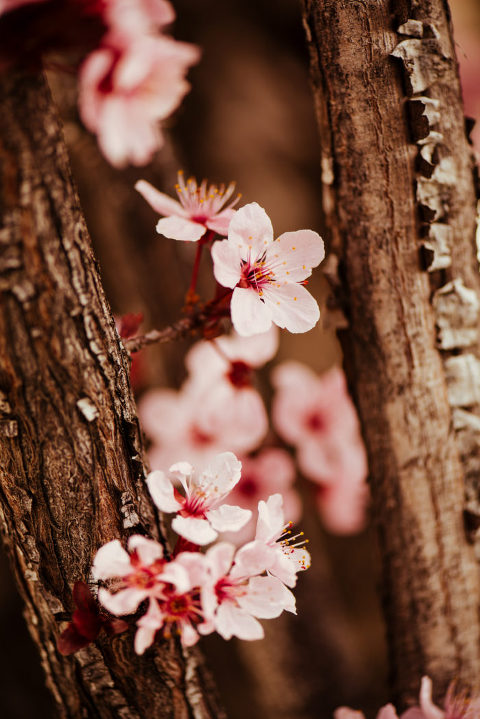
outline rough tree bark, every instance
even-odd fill
[[[476,686],[480,672],[478,568],[465,535],[462,519],[465,476],[469,511],[478,516],[479,363],[478,359],[480,288],[475,246],[475,194],[471,150],[467,142],[448,7],[446,0],[303,0],[304,21],[311,58],[311,71],[322,144],[323,200],[339,271],[337,296],[348,317],[349,327],[344,344],[369,454],[374,508],[383,559],[383,589],[393,684],[397,700],[406,703],[414,701],[422,674],[430,674],[440,695],[454,677]]]
[[[3,217],[0,234],[0,465],[1,469],[0,526],[23,600],[29,629],[39,648],[48,685],[55,698],[59,717],[143,718],[152,716],[207,719],[223,717],[198,653],[183,651],[176,640],[164,642],[143,657],[134,655],[131,633],[100,641],[68,658],[58,655],[55,643],[66,615],[72,610],[71,592],[74,581],[88,578],[93,555],[102,542],[145,531],[161,540],[161,531],[145,491],[141,441],[128,379],[129,359],[119,340],[103,292],[71,177],[58,119],[43,77],[14,75],[0,83],[0,206]]]

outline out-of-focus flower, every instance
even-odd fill
[[[233,636],[246,640],[255,640],[264,637],[263,629],[257,618],[277,618],[284,610],[295,613],[295,597],[276,577],[266,576],[253,576],[249,574],[233,577],[230,571],[234,562],[235,547],[228,543],[222,542],[209,549],[205,557],[206,569],[206,578],[201,591],[202,605],[205,621],[198,629],[200,633],[205,634],[215,630],[225,639],[229,639]]]
[[[223,236],[227,235],[229,224],[235,212],[233,208],[240,199],[240,194],[231,199],[235,189],[235,183],[231,182],[227,187],[207,184],[207,180],[203,180],[201,184],[197,186],[197,181],[192,177],[185,182],[183,172],[179,171],[176,189],[180,202],[174,199],[158,190],[145,180],[140,180],[135,184],[135,188],[158,214],[164,216],[156,225],[157,232],[169,238],[184,241],[198,241],[204,236],[207,230],[211,230]]]
[[[175,19],[175,12],[170,2],[166,0],[106,0],[104,8],[104,17],[110,29],[133,35],[145,34],[160,29],[169,24]]]
[[[160,511],[168,513],[176,512],[176,516],[172,522],[172,529],[178,534],[194,544],[205,545],[214,541],[218,537],[218,532],[235,531],[242,528],[251,517],[251,512],[236,506],[224,504],[224,499],[238,482],[241,474],[241,464],[232,452],[226,452],[219,455],[200,473],[196,474],[194,468],[188,462],[180,462],[172,466],[169,470],[173,480],[160,471],[151,472],[147,478],[147,485],[153,500]],[[175,480],[179,481],[185,493],[184,496],[176,489]]]
[[[364,525],[368,491],[365,481],[368,469],[365,450],[355,409],[348,394],[344,374],[340,369],[334,368],[319,377],[307,367],[297,362],[287,362],[276,367],[271,376],[276,392],[272,407],[272,419],[276,430],[283,439],[296,447],[299,466],[303,473],[322,487],[317,494],[318,505],[325,524],[330,530],[339,533],[348,533],[360,530]]]
[[[199,60],[199,51],[194,45],[178,42],[166,36],[136,35],[131,36],[125,33],[110,32],[103,40],[102,46],[89,55],[80,68],[79,81],[79,106],[81,117],[87,128],[97,135],[100,148],[109,161],[119,168],[130,162],[137,165],[146,164],[164,141],[158,123],[173,112],[189,89],[185,76],[187,69]]]
[[[272,494],[278,493],[282,494],[285,515],[295,524],[299,519],[301,514],[301,503],[299,495],[293,488],[295,477],[295,465],[287,451],[279,448],[267,448],[262,450],[254,457],[241,458],[242,464],[242,477],[231,493],[229,500],[242,507],[255,511],[260,500],[264,500]],[[255,531],[253,516],[249,523],[241,530],[234,534],[228,534],[226,538],[234,544],[239,545],[252,539]]]
[[[0,15],[9,12],[18,8],[22,6],[31,4],[35,4],[39,2],[44,2],[47,0],[0,0]]]
[[[464,693],[455,694],[455,683],[450,684],[445,698],[443,710],[432,702],[432,682],[429,677],[423,676],[421,682],[421,686],[419,696],[419,706],[411,708],[402,714],[400,719],[478,719],[480,716],[480,696],[470,697]]]
[[[215,278],[222,286],[233,289],[231,304],[231,316],[234,327],[240,335],[245,336],[266,332],[273,323],[292,332],[305,332],[313,328],[320,316],[317,302],[303,286],[304,282],[311,274],[312,269],[322,261],[325,255],[323,241],[317,233],[310,230],[283,233],[278,239],[274,240],[272,225],[265,211],[256,203],[250,203],[239,209],[230,223],[227,240],[215,242],[212,248]]]
[[[265,435],[268,428],[264,405],[258,393],[252,388],[238,392],[226,382],[211,389],[187,382],[181,390],[159,389],[149,391],[142,396],[138,408],[142,428],[153,443],[148,455],[151,469],[161,469],[167,467],[181,455],[191,463],[200,466],[206,463],[216,454],[228,448],[240,455],[254,450]],[[204,373],[209,374],[207,366]]]
[[[339,707],[334,713],[334,719],[366,719],[362,712],[353,710],[345,707]],[[393,705],[389,704],[379,710],[376,719],[399,719],[399,718]]]

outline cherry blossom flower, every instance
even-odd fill
[[[251,517],[251,511],[222,503],[225,498],[240,479],[241,471],[241,464],[232,452],[220,453],[198,476],[190,463],[180,462],[172,466],[169,470],[174,479],[169,478],[161,471],[151,472],[147,478],[147,485],[153,500],[160,511],[168,513],[176,513],[171,526],[176,533],[194,544],[205,545],[214,541],[218,537],[218,532],[235,531],[242,528]],[[179,481],[185,493],[184,497],[175,487],[175,479]]]
[[[170,2],[166,0],[108,0],[104,7],[104,17],[110,29],[133,35],[145,34],[170,24],[175,18],[175,12]]]
[[[368,489],[365,481],[368,469],[365,451],[354,406],[349,397],[343,372],[337,368],[333,368],[320,377],[307,367],[297,362],[288,362],[277,366],[272,374],[272,381],[276,389],[272,407],[272,419],[276,430],[283,439],[296,447],[299,466],[304,475],[321,486],[317,494],[318,507],[327,528],[338,533],[348,533],[360,530],[365,523],[365,510],[368,499]]]
[[[222,541],[209,549],[205,557],[207,574],[201,590],[202,605],[205,622],[198,627],[200,633],[207,634],[214,630],[227,640],[234,636],[246,640],[254,640],[263,638],[264,634],[262,626],[256,619],[278,617],[284,610],[296,613],[294,596],[279,580],[271,576],[252,576],[248,574],[234,576],[231,572],[234,558],[235,546]]]
[[[303,532],[292,536],[291,531],[292,522],[285,523],[282,496],[277,493],[270,496],[267,501],[261,500],[258,505],[258,516],[255,539],[242,547],[237,554],[234,572],[235,576],[260,574],[263,570],[276,577],[284,584],[289,587],[295,587],[298,572],[308,569],[311,563],[310,553],[304,547],[307,540],[302,540]]]
[[[142,428],[153,442],[148,454],[151,469],[162,469],[175,462],[179,454],[194,465],[203,465],[219,452],[229,449],[238,454],[244,454],[256,448],[268,430],[268,421],[263,403],[258,393],[251,387],[240,392],[228,382],[218,382],[218,375],[208,366],[204,366],[203,380],[200,374],[191,377],[179,391],[164,389],[151,390],[143,395],[139,403],[138,410]]]
[[[185,182],[183,172],[179,170],[176,188],[179,201],[159,191],[145,180],[140,180],[135,184],[135,188],[144,198],[156,212],[163,216],[156,225],[157,232],[171,239],[193,242],[200,240],[205,234],[207,229],[226,237],[230,222],[235,212],[233,208],[241,198],[240,194],[232,199],[236,184],[232,181],[226,188],[223,184],[219,186],[214,184],[208,185],[205,179],[199,186],[193,176]]]
[[[124,166],[129,162],[137,165],[146,164],[164,141],[157,123],[173,112],[189,89],[185,76],[188,67],[199,60],[199,50],[192,45],[175,41],[167,36],[110,32],[104,38],[101,47],[90,54],[81,66],[79,76],[79,106],[81,118],[88,129],[97,134],[100,147],[107,159],[118,168]]]
[[[334,719],[366,719],[362,712],[353,710],[346,707],[339,707],[334,713]],[[390,703],[379,710],[376,719],[399,719],[395,709]]]
[[[272,225],[264,209],[256,203],[250,203],[239,209],[230,223],[227,240],[215,242],[212,248],[215,277],[221,286],[233,289],[231,304],[231,316],[234,327],[240,335],[245,336],[266,332],[273,323],[292,332],[305,332],[313,328],[320,316],[317,302],[303,286],[304,281],[311,275],[312,268],[318,265],[325,256],[323,241],[317,233],[310,230],[283,233],[278,239],[274,240]]]
[[[480,715],[480,697],[469,698],[466,694],[462,693],[456,695],[455,692],[454,682],[450,685],[445,698],[443,710],[433,703],[432,696],[432,682],[429,677],[424,676],[421,681],[421,685],[419,697],[420,706],[411,708],[401,715],[401,719],[477,719]]]
[[[295,465],[288,452],[279,448],[265,448],[255,457],[242,457],[242,477],[231,493],[229,500],[256,513],[258,502],[276,492],[281,494],[283,498],[284,513],[296,524],[301,514],[301,503],[299,495],[292,487],[295,480]],[[222,536],[238,546],[253,539],[255,531],[253,517],[241,531]]]

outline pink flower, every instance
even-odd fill
[[[245,336],[266,332],[273,323],[292,332],[304,332],[313,328],[320,316],[318,304],[303,286],[304,281],[311,275],[311,270],[321,262],[325,255],[323,242],[318,234],[310,230],[283,233],[278,239],[274,240],[272,225],[265,211],[256,203],[251,203],[239,209],[230,223],[227,240],[215,242],[212,248],[215,278],[224,287],[233,288],[231,304],[231,316],[234,327],[240,335]]]
[[[477,719],[480,715],[480,697],[469,698],[464,694],[455,695],[454,684],[451,684],[446,695],[444,705],[444,711],[435,705],[432,700],[432,682],[429,677],[424,676],[421,681],[421,685],[419,698],[420,702],[420,706],[411,708],[401,715],[401,719]]]
[[[310,553],[304,547],[306,540],[294,541],[303,535],[303,531],[296,535],[291,536],[291,530],[292,522],[285,523],[282,497],[279,493],[269,496],[267,501],[260,501],[258,505],[258,518],[255,539],[242,547],[236,556],[235,571],[236,576],[259,574],[265,571],[276,577],[284,584],[289,587],[295,587],[298,572],[308,569],[311,563]]]
[[[362,712],[353,710],[345,707],[341,707],[334,711],[334,719],[366,719]],[[399,719],[394,707],[390,703],[379,710],[376,719]]]
[[[229,448],[236,453],[245,453],[254,449],[265,435],[268,426],[264,406],[258,394],[252,389],[235,395],[235,390],[225,383],[214,391],[207,388],[203,391],[188,381],[180,391],[164,389],[153,390],[144,394],[140,400],[138,410],[142,427],[154,444],[149,451],[150,466],[154,469],[162,469],[173,463],[180,455],[193,464],[200,466],[212,459],[214,455]]]
[[[204,236],[207,230],[211,230],[221,235],[226,236],[230,222],[235,212],[233,208],[240,198],[240,194],[231,199],[236,184],[232,182],[225,188],[223,184],[218,187],[214,184],[208,185],[205,179],[199,186],[193,176],[185,182],[182,171],[179,171],[176,189],[180,202],[159,191],[143,179],[136,183],[135,188],[151,206],[154,210],[164,217],[157,222],[156,229],[158,233],[172,239],[194,242]]]
[[[201,595],[205,623],[199,626],[200,633],[206,634],[216,630],[225,640],[235,636],[245,640],[255,640],[264,637],[263,628],[256,618],[277,618],[284,610],[295,613],[295,597],[277,578],[269,576],[234,576],[232,565],[234,557],[235,547],[227,543],[219,543],[210,548],[205,556],[207,571],[206,579],[202,586]]]
[[[192,45],[178,42],[169,37],[111,32],[104,38],[102,46],[88,56],[80,68],[79,79],[79,108],[82,119],[87,128],[98,135],[98,142],[103,153],[112,164],[119,168],[130,162],[137,165],[146,164],[164,141],[157,123],[172,113],[190,88],[184,77],[188,67],[199,60],[199,50]]]
[[[235,531],[242,528],[251,517],[251,512],[222,502],[241,477],[241,464],[232,452],[226,452],[217,456],[200,474],[196,476],[193,466],[186,462],[180,462],[170,468],[170,472],[180,483],[185,493],[185,497],[176,490],[174,481],[160,471],[151,472],[147,478],[147,485],[153,500],[160,511],[177,515],[172,522],[172,529],[178,534],[194,544],[201,545],[209,544],[217,538],[218,532]]]
[[[292,487],[295,480],[295,465],[289,454],[285,450],[277,448],[266,448],[254,457],[248,457],[242,458],[242,477],[231,493],[230,500],[242,507],[256,512],[259,501],[276,492],[282,495],[285,514],[289,517],[292,522],[296,523],[301,516],[301,503],[299,495]],[[254,531],[253,521],[251,520],[244,528],[235,534],[228,535],[228,541],[238,545],[253,539]]]
[[[319,378],[308,367],[296,362],[287,362],[276,367],[271,378],[277,391],[272,406],[272,418],[276,431],[286,441],[296,446],[299,466],[303,473],[322,487],[317,494],[318,505],[325,524],[330,530],[339,533],[350,533],[362,528],[365,521],[365,509],[368,498],[368,489],[365,481],[368,469],[365,451],[354,406],[349,397],[343,372],[337,368],[331,369]]]
[[[171,4],[166,0],[108,0],[105,5],[103,14],[106,22],[110,29],[132,35],[145,34],[170,24],[175,18],[175,12]]]

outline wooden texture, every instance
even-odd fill
[[[25,614],[30,631],[39,648],[49,687],[55,697],[59,717],[144,718],[153,716],[180,719],[223,717],[198,653],[182,650],[177,640],[163,642],[140,658],[133,653],[132,631],[111,640],[106,638],[68,658],[58,655],[55,644],[66,614],[72,610],[71,591],[75,580],[88,578],[93,554],[103,542],[139,532],[162,536],[145,489],[141,441],[128,379],[129,359],[118,338],[104,295],[74,188],[59,123],[47,88],[41,76],[13,75],[0,83],[0,204],[2,219],[0,234],[0,463],[1,471],[0,526],[25,606]]]
[[[422,674],[430,674],[440,695],[454,677],[476,686],[480,672],[478,609],[479,605],[478,568],[465,536],[462,518],[467,452],[461,461],[451,410],[452,386],[447,384],[446,363],[460,356],[459,372],[467,392],[456,406],[475,410],[477,380],[469,368],[478,366],[464,356],[476,356],[479,322],[470,320],[468,347],[452,347],[440,352],[433,293],[452,280],[461,280],[478,300],[479,284],[474,248],[475,200],[471,153],[466,138],[447,4],[441,0],[391,3],[379,0],[304,0],[304,21],[311,58],[311,71],[322,146],[323,201],[339,271],[337,300],[350,322],[345,339],[346,362],[359,406],[369,456],[375,520],[378,526],[383,564],[382,586],[395,697],[403,704],[414,702]],[[462,324],[462,313],[457,311],[453,323]]]

